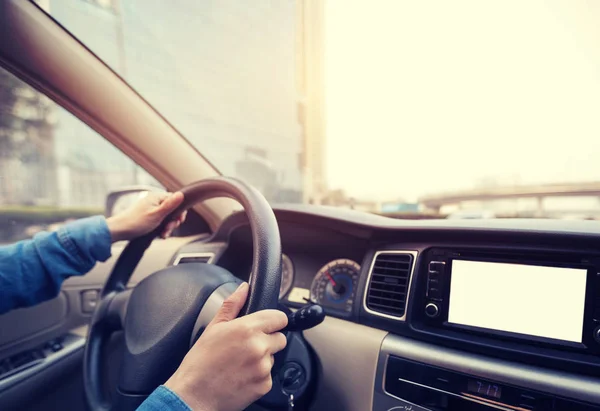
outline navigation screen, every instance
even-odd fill
[[[452,266],[448,322],[454,324],[471,326],[581,343],[582,338],[587,270],[579,269],[457,260],[452,260]]]

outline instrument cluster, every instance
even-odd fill
[[[349,259],[337,259],[330,261],[324,265],[314,274],[309,288],[299,287],[296,283],[296,275],[291,257],[284,255],[282,261],[282,280],[280,292],[280,299],[295,303],[304,304],[308,302],[317,303],[324,307],[327,312],[335,312],[341,314],[350,314],[352,310],[359,279],[361,267],[357,262]]]

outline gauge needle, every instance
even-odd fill
[[[336,285],[336,282],[335,281],[329,272],[326,272],[325,274],[335,288]]]

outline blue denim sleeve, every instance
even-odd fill
[[[98,261],[105,261],[111,256],[111,236],[105,219],[102,215],[79,220],[65,225],[56,232],[45,232],[37,234],[30,240],[26,240],[7,246],[0,247],[0,314],[17,308],[30,306],[52,298],[58,294],[63,281],[70,276],[86,274]]]
[[[192,411],[190,407],[172,391],[161,384],[137,409],[137,411]]]

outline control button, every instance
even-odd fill
[[[98,290],[87,290],[89,291],[84,291],[80,294],[82,299],[81,308],[83,313],[93,313],[96,307],[98,300]]]
[[[436,278],[430,278],[428,281],[428,288],[439,288],[440,281]]]
[[[429,272],[434,272],[443,273],[445,269],[445,262],[441,261],[430,261],[428,267]]]
[[[453,381],[454,379],[451,373],[440,370],[432,371],[427,375],[426,385],[430,385],[432,387],[443,390],[452,392]]]
[[[535,409],[537,401],[536,397],[533,396],[529,394],[521,394],[520,397],[520,406],[527,409]]]
[[[46,350],[50,350],[54,352],[60,351],[63,347],[62,342],[62,338],[59,338],[48,341],[43,348]]]
[[[599,321],[600,321],[600,304],[599,306],[597,302],[596,305],[593,311],[593,319]]]
[[[30,352],[24,352],[10,357],[10,362],[13,368],[18,368],[32,362],[36,360],[36,357]]]
[[[438,272],[429,272],[427,277],[429,281],[440,281],[441,277],[440,273]]]
[[[597,343],[600,343],[600,326],[599,326],[597,327],[596,327],[593,333],[593,336]]]
[[[432,287],[427,290],[427,297],[429,298],[436,299],[440,299],[442,298],[442,294],[440,289],[438,288]]]
[[[434,303],[430,303],[426,305],[425,309],[425,313],[428,317],[432,318],[436,318],[439,314],[439,310],[438,306]]]
[[[436,380],[438,384],[445,386],[449,386],[450,384],[450,383],[449,379],[442,377],[436,377]]]
[[[50,348],[53,352],[57,352],[63,349],[63,347],[61,343],[59,342],[55,342]]]

